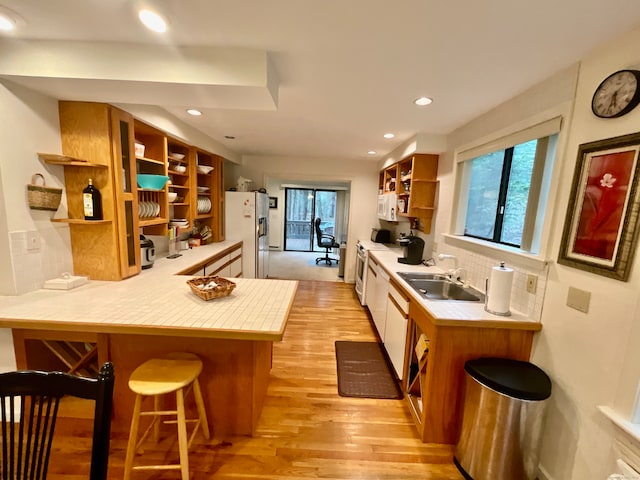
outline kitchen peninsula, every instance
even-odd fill
[[[40,290],[15,297],[3,297],[0,309],[0,327],[12,328],[18,368],[46,368],[42,345],[50,341],[78,342],[84,346],[96,345],[98,364],[108,360],[115,364],[116,382],[114,397],[114,429],[127,431],[135,398],[127,386],[128,375],[141,363],[149,358],[173,351],[188,351],[200,355],[204,365],[201,382],[210,422],[216,435],[234,434],[251,435],[256,427],[266,392],[271,365],[272,343],[282,339],[297,286],[297,281],[233,278],[237,285],[230,296],[206,301],[195,295],[186,283],[189,277],[179,274],[195,271],[211,259],[237,248],[238,242],[224,241],[182,252],[180,258],[156,260],[154,267],[122,281],[91,281],[86,285],[68,291]]]

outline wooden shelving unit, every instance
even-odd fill
[[[396,206],[396,217],[416,218],[420,220],[419,229],[426,233],[430,233],[432,220],[436,205],[437,185],[438,155],[428,154],[415,154],[382,170],[379,175],[379,194],[388,194],[393,193],[397,195]]]
[[[50,164],[64,166],[68,217],[51,221],[69,224],[75,273],[99,280],[120,280],[140,272],[140,250],[139,233],[167,236],[170,218],[187,218],[191,228],[196,222],[209,228],[212,233],[209,241],[224,241],[224,225],[223,158],[189,145],[113,106],[101,103],[60,101],[59,107],[62,154],[38,153],[40,159]],[[85,221],[82,202],[82,191],[86,186],[90,177],[103,196],[103,221]],[[137,183],[136,174],[168,175],[171,181],[160,190],[141,189]],[[211,199],[211,209],[207,212],[197,212],[198,185],[207,187],[209,191],[201,193]],[[213,167],[212,173],[202,174],[197,172],[198,163]],[[144,145],[144,152],[136,157],[134,141]],[[169,203],[169,192],[176,192],[182,200]],[[144,202],[153,204],[154,208],[151,212],[143,207]],[[173,154],[183,154],[185,158],[175,161]],[[183,172],[173,168],[178,164],[186,166]]]
[[[137,274],[140,270],[140,251],[137,239],[138,227],[137,218],[133,214],[137,209],[137,200],[132,192],[135,187],[135,169],[133,161],[133,117],[118,108],[101,103],[59,101],[59,109],[62,155],[45,154],[44,161],[64,166],[68,219],[53,220],[69,224],[74,270],[77,275],[85,275],[97,280],[119,280]],[[102,196],[103,221],[84,221],[82,193],[90,177]]]

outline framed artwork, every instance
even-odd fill
[[[271,209],[275,209],[277,208],[277,204],[278,198],[276,197],[269,197],[269,208]]]
[[[640,207],[640,196],[638,191],[640,138],[640,133],[636,133],[579,145],[568,208],[566,215],[558,263],[623,281],[628,279],[638,234],[638,218]]]

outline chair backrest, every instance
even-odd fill
[[[66,395],[95,401],[90,480],[106,480],[110,439],[110,428],[114,380],[114,371],[112,363],[108,362],[101,367],[98,378],[84,378],[61,372],[47,372],[27,370],[4,373],[0,374],[0,412],[2,432],[1,443],[1,468],[3,480],[40,480],[46,478],[51,453],[60,399]],[[14,404],[19,401],[20,412],[18,413]]]
[[[321,219],[319,216],[318,218],[316,218],[314,222],[316,235],[316,241],[318,246],[322,248],[321,242],[322,244],[322,237],[323,233],[320,227]]]

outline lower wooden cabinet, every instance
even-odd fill
[[[455,444],[458,439],[462,410],[465,378],[464,365],[467,360],[482,357],[492,356],[525,360],[529,360],[534,331],[519,329],[446,325],[440,325],[417,303],[411,302],[409,308],[407,356],[403,385],[412,416],[422,440],[429,443]]]

